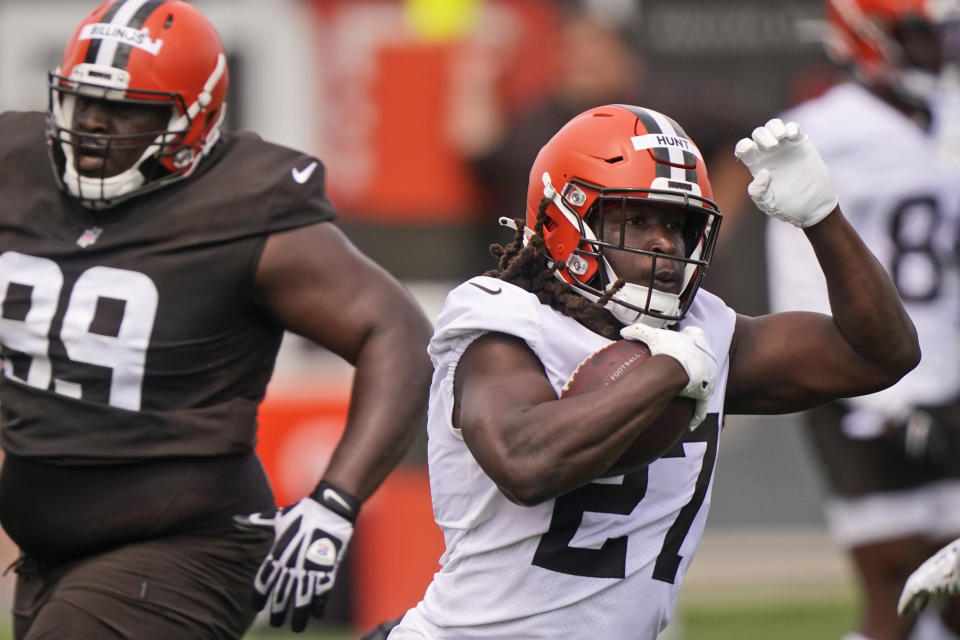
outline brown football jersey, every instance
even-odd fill
[[[251,133],[227,134],[193,177],[99,212],[82,207],[57,188],[46,152],[45,113],[6,113],[0,115],[0,326],[4,373],[0,386],[3,449],[10,453],[64,465],[170,456],[200,456],[249,452],[254,442],[257,409],[270,379],[283,329],[251,302],[251,288],[259,258],[269,233],[335,219],[335,212],[324,190],[324,168],[316,158],[266,142]]]

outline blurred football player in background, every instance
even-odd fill
[[[50,113],[8,112],[0,115],[0,342],[5,367],[0,390],[4,459],[0,481],[0,522],[20,549],[14,608],[15,638],[240,638],[267,601],[272,624],[303,628],[310,613],[321,614],[360,506],[398,462],[422,423],[430,372],[426,349],[431,325],[403,286],[354,248],[333,223],[336,213],[326,194],[320,160],[264,141],[252,132],[222,133],[228,78],[225,53],[216,30],[196,8],[179,0],[110,0],[89,14],[70,37],[60,67],[49,75]],[[277,514],[270,486],[254,450],[258,412],[285,329],[308,337],[357,366],[345,434],[314,493]]]
[[[789,111],[783,118],[796,121],[815,140],[830,170],[847,218],[889,272],[918,331],[923,354],[920,365],[894,387],[879,393],[824,406],[805,415],[809,432],[827,478],[826,521],[833,538],[850,553],[864,596],[864,610],[851,640],[898,640],[909,637],[952,638],[935,615],[918,623],[915,616],[897,617],[897,599],[908,575],[935,550],[960,533],[960,264],[957,251],[960,228],[960,81],[958,27],[960,8],[955,0],[827,0],[826,49],[832,58],[852,68],[852,79]],[[772,220],[766,229],[771,308],[775,311],[802,310],[829,311],[828,292],[812,251],[799,229]],[[949,626],[959,632],[957,611],[946,611]]]
[[[804,227],[830,282],[834,315],[800,313],[753,317],[739,315],[699,284],[711,260],[721,221],[700,151],[675,120],[645,107],[612,105],[590,109],[567,122],[540,150],[530,172],[525,220],[503,220],[517,230],[514,242],[496,249],[499,267],[452,290],[439,317],[429,351],[435,367],[428,416],[428,455],[434,513],[447,542],[440,568],[423,599],[390,633],[390,640],[434,638],[557,638],[652,639],[668,625],[680,586],[705,527],[721,423],[725,414],[791,412],[839,397],[871,392],[890,385],[915,366],[920,356],[915,332],[891,281],[841,214],[827,171],[811,141],[795,124],[773,120],[736,144],[736,154],[755,176],[749,193],[763,211]],[[645,343],[653,355],[613,384],[560,399],[560,393],[582,360],[620,337]],[[679,423],[673,447],[649,465],[633,454],[644,449],[645,430],[677,395],[695,400],[693,421]]]

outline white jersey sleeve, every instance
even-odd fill
[[[784,119],[797,121],[813,140],[829,168],[842,211],[891,276],[918,331],[922,353],[921,364],[895,385],[877,394],[849,400],[852,405],[895,416],[915,405],[942,405],[960,394],[960,271],[957,252],[960,241],[960,163],[944,161],[936,141],[899,112],[856,84],[843,84],[783,115]],[[829,313],[825,280],[802,231],[772,220],[767,226],[767,254],[771,310],[808,310]]]
[[[666,455],[639,472],[595,481],[560,497],[532,507],[522,507],[507,500],[473,458],[457,429],[451,424],[453,377],[460,357],[471,342],[488,331],[500,331],[522,338],[541,361],[557,394],[582,359],[610,341],[540,302],[532,294],[494,278],[473,278],[450,293],[438,320],[429,350],[435,366],[428,418],[428,457],[434,514],[445,535],[446,549],[438,572],[420,604],[409,611],[401,626],[429,638],[555,638],[560,637],[653,638],[666,626],[674,607],[677,592],[701,537],[708,509],[735,314],[715,296],[701,290],[683,324],[702,326],[720,360],[720,372],[708,419]]]

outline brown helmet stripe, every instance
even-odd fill
[[[694,154],[684,151],[683,156],[684,164],[690,168],[686,169],[686,181],[698,184],[698,178],[696,166],[697,160]],[[675,131],[676,135],[690,141],[689,137],[681,126],[671,117],[664,115],[663,117],[668,121]]]
[[[129,28],[140,29],[149,17],[165,0],[149,0],[136,12],[127,25]],[[132,49],[131,45],[125,44],[121,44],[117,49],[112,66],[118,68],[126,68],[129,60],[129,56]],[[156,37],[157,33],[152,36]]]
[[[683,180],[698,184],[697,165],[697,159],[696,154],[677,148],[650,148],[656,161],[656,176],[676,180]],[[679,124],[671,118],[658,112],[638,107],[633,107],[626,105],[620,105],[635,114],[649,134],[662,134],[669,138],[680,138],[692,144],[688,136]]]
[[[654,134],[663,132],[660,125],[646,109],[638,108],[628,105],[617,105],[626,109],[635,115],[644,127],[647,133]],[[669,150],[662,148],[655,148],[650,150],[657,161],[655,164],[656,177],[670,178],[671,174]]]

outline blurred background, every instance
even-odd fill
[[[340,224],[356,245],[398,277],[434,318],[450,287],[493,266],[487,245],[510,240],[511,232],[497,227],[498,216],[523,216],[528,169],[538,149],[563,122],[588,107],[613,102],[640,104],[669,114],[683,126],[706,157],[716,198],[725,215],[718,254],[704,284],[741,313],[756,315],[766,312],[763,219],[745,196],[748,172],[734,161],[733,143],[781,110],[828,87],[836,78],[816,39],[821,0],[603,0],[576,2],[540,0],[195,0],[219,30],[229,55],[231,79],[227,128],[256,130],[266,139],[312,153],[326,163],[329,192],[341,215]],[[677,618],[667,635],[671,638],[837,638],[852,624],[856,602],[846,561],[827,539],[821,518],[819,477],[796,417],[754,418],[731,416],[725,424],[706,535],[681,592]],[[436,568],[443,540],[431,517],[423,439],[365,508],[326,620],[299,637],[350,638],[416,604]],[[327,353],[288,335],[261,416],[259,449],[281,505],[295,501],[315,485],[341,430],[352,370]],[[97,0],[0,0],[0,109],[46,109],[46,73],[56,66],[68,36]],[[7,627],[12,574],[0,579],[0,629]],[[4,539],[0,554],[4,566],[16,558],[16,549]],[[261,622],[250,637],[294,636],[270,631]]]

